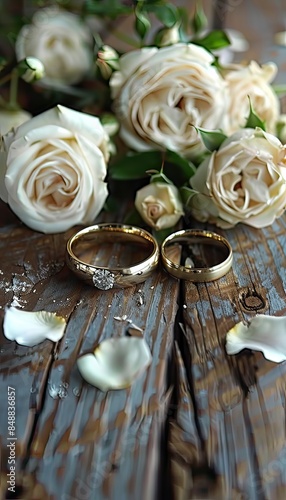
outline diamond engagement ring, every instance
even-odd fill
[[[145,281],[147,278],[157,266],[159,259],[159,248],[157,242],[150,233],[138,227],[113,223],[105,223],[91,226],[81,230],[74,235],[68,240],[67,245],[66,262],[71,271],[82,280],[100,290],[108,290],[114,288],[121,288],[130,286]]]
[[[177,278],[194,282],[206,282],[213,281],[222,277],[229,271],[232,265],[233,255],[231,246],[227,240],[220,235],[210,231],[204,230],[191,229],[187,230],[183,230],[170,234],[163,242],[161,248],[162,263],[168,273]]]

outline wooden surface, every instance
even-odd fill
[[[145,283],[123,290],[101,292],[80,282],[66,267],[64,261],[66,239],[74,230],[62,235],[45,235],[34,232],[22,225],[5,205],[1,203],[0,253],[1,259],[0,312],[3,319],[5,307],[14,304],[26,310],[48,310],[64,316],[68,322],[65,336],[57,344],[47,341],[31,349],[8,341],[1,332],[0,364],[1,489],[2,498],[65,500],[107,499],[122,500],[180,499],[257,500],[285,499],[286,467],[285,416],[286,363],[275,364],[266,360],[261,353],[246,350],[237,356],[227,356],[225,349],[226,332],[238,321],[251,318],[258,313],[285,315],[286,257],[286,217],[282,218],[264,230],[256,230],[243,226],[224,232],[211,227],[228,238],[234,250],[233,269],[224,277],[212,283],[193,283],[174,280],[160,267]],[[152,364],[130,388],[105,394],[83,381],[76,367],[76,359],[80,354],[91,351],[101,339],[126,335],[129,319],[140,327],[153,355]],[[7,386],[16,388],[17,482],[18,496],[7,496]]]
[[[264,230],[255,230],[242,225],[225,232],[210,226],[204,226],[227,237],[234,249],[234,266],[227,276],[212,283],[195,284],[174,280],[160,268],[145,283],[123,290],[101,292],[78,281],[65,266],[65,243],[74,230],[58,235],[44,235],[27,229],[2,202],[0,208],[0,306],[1,330],[5,307],[13,304],[25,310],[46,310],[60,314],[68,320],[64,338],[57,344],[47,341],[33,348],[24,347],[8,341],[0,331],[0,400],[1,468],[0,499],[16,498],[31,500],[284,500],[286,496],[286,461],[285,418],[286,362],[276,364],[266,360],[261,353],[247,350],[235,356],[227,356],[225,349],[226,332],[238,321],[251,319],[258,313],[281,316],[286,314],[286,215]],[[140,327],[153,355],[152,364],[130,389],[103,393],[83,381],[75,365],[78,356],[93,349],[102,339],[126,335],[129,319]],[[279,67],[278,82],[285,83],[285,48],[273,45],[273,34],[285,28],[285,6],[278,2],[232,0],[228,2],[217,2],[216,22],[242,31],[250,42],[249,56],[261,61],[275,60]],[[16,495],[7,492],[7,460],[8,456],[7,403],[8,386],[16,389],[16,426],[17,446]]]

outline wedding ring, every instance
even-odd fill
[[[78,277],[87,283],[101,290],[107,290],[113,288],[122,288],[143,282],[152,272],[157,266],[159,259],[159,248],[157,242],[150,233],[140,228],[116,223],[105,223],[91,226],[81,230],[74,235],[68,240],[67,245],[66,262],[71,271]]]
[[[177,278],[197,282],[209,282],[220,278],[226,274],[231,268],[233,259],[233,255],[231,246],[225,238],[211,231],[203,230],[190,229],[188,230],[183,230],[170,234],[163,242],[161,248],[162,263],[168,273]],[[183,257],[185,265],[181,264]]]

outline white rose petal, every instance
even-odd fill
[[[131,51],[124,54],[120,57],[120,71],[114,73],[110,82],[112,97],[115,98],[121,90],[121,86],[128,81],[132,74],[153,56],[156,54],[158,49],[155,46],[150,48],[143,48],[138,51]]]
[[[272,224],[275,219],[281,216],[285,209],[286,201],[286,149],[276,137],[257,128],[257,129],[243,129],[226,139],[218,149],[200,165],[190,181],[191,186],[198,194],[190,198],[189,207],[194,216],[199,220],[209,221],[223,228],[232,227],[241,222],[257,228],[265,227]],[[202,220],[198,204],[198,195],[204,195],[206,202],[202,212]]]
[[[8,110],[0,109],[0,135],[2,136],[8,133],[11,129],[16,128],[26,121],[33,117],[30,113],[24,110],[18,110],[12,111]]]
[[[120,70],[112,74],[110,85],[116,113],[121,124],[120,133],[122,139],[128,146],[137,151],[145,151],[153,149],[170,149],[188,157],[193,157],[205,150],[200,137],[195,127],[214,129],[222,127],[228,103],[228,92],[227,85],[217,70],[212,64],[214,57],[203,48],[192,44],[179,43],[168,47],[158,48],[146,48],[126,54],[119,59]]]
[[[21,310],[14,307],[10,307],[5,310],[3,328],[4,334],[9,340],[13,341],[15,340],[19,345],[32,346],[36,345],[47,339],[57,343],[63,336],[66,326],[66,322],[64,318],[53,313],[45,311],[30,312]]]
[[[0,196],[11,208],[26,225],[38,231],[49,233],[62,232],[77,224],[91,224],[102,208],[108,194],[105,180],[109,155],[109,139],[98,118],[87,114],[78,112],[61,106],[57,106],[33,118],[19,127],[13,132],[3,137],[4,151],[0,153]]]
[[[45,70],[45,78],[42,80],[47,84],[54,86],[64,84],[70,85],[79,82],[90,69],[92,65],[93,57],[93,43],[92,36],[87,25],[84,24],[78,16],[67,11],[61,10],[55,7],[41,8],[34,14],[31,24],[23,26],[18,35],[15,46],[16,53],[18,61],[30,56],[37,58],[43,63]]]
[[[100,343],[94,354],[86,354],[80,357],[77,361],[78,368],[82,376],[87,382],[103,391],[123,389],[129,387],[138,376],[148,367],[151,362],[152,358],[149,348],[146,342],[143,338],[133,337],[123,337],[119,338],[106,340]]]
[[[173,185],[165,183],[151,183],[137,191],[135,199],[135,206],[145,222],[150,226],[157,230],[174,227],[184,213],[183,208],[178,189]]]
[[[226,350],[229,355],[235,354],[246,348],[262,352],[266,359],[279,363],[286,360],[286,317],[278,317],[263,315],[258,315],[251,320],[249,325],[247,325],[242,322],[238,323],[227,333],[226,340]]]

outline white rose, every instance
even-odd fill
[[[190,181],[191,186],[197,193],[190,198],[188,205],[193,215],[199,220],[212,222],[223,228],[232,227],[241,222],[257,228],[265,227],[272,224],[274,220],[283,214],[286,204],[286,149],[276,137],[257,128],[255,129],[243,129],[237,132],[223,142],[220,148],[207,158],[199,167]]]
[[[30,113],[22,109],[13,111],[11,110],[0,109],[0,136],[1,136],[5,134],[11,130],[12,128],[16,128],[23,123],[31,118],[32,116]]]
[[[228,134],[232,134],[239,129],[245,126],[249,113],[250,107],[249,98],[254,111],[265,123],[266,128],[269,133],[276,133],[276,123],[279,116],[280,107],[278,98],[270,84],[274,79],[278,69],[274,63],[270,63],[259,66],[255,61],[251,61],[248,65],[237,64],[229,67],[224,73],[225,80],[228,84],[230,93],[230,100],[228,112],[228,124],[226,130]]]
[[[136,151],[145,151],[153,149],[169,149],[177,152],[187,157],[192,157],[204,150],[200,136],[194,126],[210,129],[221,128],[228,104],[228,95],[226,83],[212,64],[214,57],[203,48],[190,43],[188,44],[179,43],[168,47],[158,48],[146,48],[124,54],[119,60],[120,70],[112,75],[110,81],[111,92],[114,99],[114,109],[121,123],[120,134],[124,142]]]
[[[161,182],[163,183],[151,183],[137,191],[135,199],[135,206],[143,219],[148,225],[156,230],[166,229],[175,226],[176,224],[184,213],[182,204],[177,187],[176,186]]]
[[[23,26],[18,35],[15,46],[16,54],[18,60],[22,60],[29,56],[35,57],[43,63],[45,70],[45,78],[42,80],[49,85],[74,84],[79,82],[90,69],[92,67],[93,57],[92,49],[93,45],[92,37],[87,26],[83,24],[78,16],[69,12],[60,10],[54,7],[40,9],[34,14],[31,24]]]
[[[28,226],[35,230],[47,233],[62,232],[78,224],[88,224],[92,222],[101,210],[107,197],[107,187],[104,181],[106,174],[106,163],[109,157],[108,148],[108,137],[97,117],[75,111],[62,106],[58,106],[30,119],[12,132],[3,137],[4,149],[0,154],[0,197],[9,204],[14,213]]]

